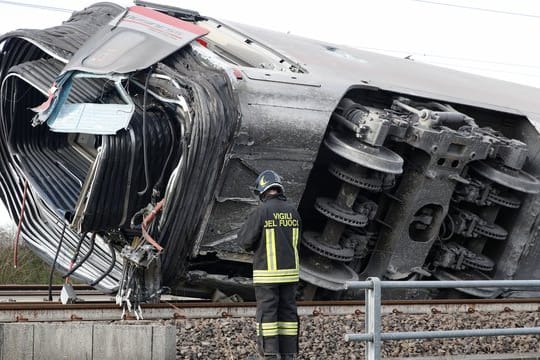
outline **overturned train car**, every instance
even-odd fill
[[[284,176],[287,195],[298,207],[303,219],[300,298],[344,297],[344,281],[376,276],[399,280],[440,279],[540,279],[538,217],[540,211],[539,104],[540,90],[238,24],[229,24],[189,11],[142,4],[126,9],[113,4],[100,3],[75,13],[62,25],[44,30],[18,30],[2,36],[1,87],[0,197],[31,248],[54,267],[108,292],[116,292],[119,302],[138,303],[158,298],[163,291],[207,297],[215,290],[251,299],[250,256],[237,245],[235,234],[257,201],[250,188],[259,171],[272,168]],[[465,296],[490,297],[531,295],[512,289],[461,289]],[[423,293],[401,292],[391,296],[403,298],[440,296],[435,291]]]

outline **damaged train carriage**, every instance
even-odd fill
[[[305,298],[336,296],[344,287],[344,281],[374,276],[396,279],[540,279],[538,228],[540,173],[538,130],[540,110],[534,100],[539,90],[237,24],[231,25],[183,9],[136,6],[127,9],[102,2],[76,13],[59,27],[43,30],[18,30],[2,36],[0,197],[28,243],[43,259],[101,289],[118,292],[119,302],[139,303],[157,297],[165,285],[175,292],[211,297],[213,289],[251,299],[250,256],[236,244],[236,232],[257,200],[250,189],[259,171],[271,168],[284,176],[288,197],[298,206],[304,223],[301,253],[301,295]],[[462,289],[470,295],[479,297],[524,296],[524,292],[490,289]],[[439,296],[434,291],[421,294],[403,291],[392,297]]]

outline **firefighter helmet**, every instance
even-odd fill
[[[261,172],[259,176],[257,177],[254,191],[256,195],[260,195],[271,188],[277,188],[281,192],[285,191],[284,190],[281,177],[273,170],[266,170]]]

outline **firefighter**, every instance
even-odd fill
[[[299,278],[299,265],[298,248],[301,235],[301,220],[297,210],[287,202],[281,178],[277,173],[271,170],[265,170],[257,178],[254,192],[258,195],[262,203],[250,215],[240,230],[238,236],[239,242],[246,250],[254,252],[253,261],[253,280],[257,304],[256,319],[257,338],[259,350],[265,359],[293,359],[298,350],[298,319],[296,303],[296,294]]]

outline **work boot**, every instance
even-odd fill
[[[293,353],[283,353],[279,355],[281,356],[280,359],[283,360],[294,360],[295,354]]]
[[[278,360],[280,359],[280,355],[278,354],[264,354],[264,359],[267,360]]]

